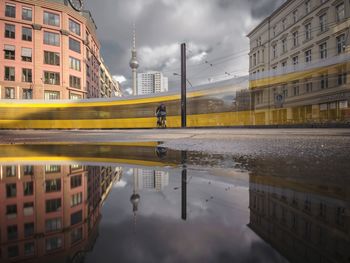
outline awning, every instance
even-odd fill
[[[15,46],[11,45],[4,45],[4,50],[9,51],[15,51]]]
[[[27,57],[32,57],[32,49],[30,48],[22,48],[22,56]]]

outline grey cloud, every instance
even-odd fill
[[[128,79],[132,78],[128,64],[130,57],[130,50],[132,35],[132,25],[135,20],[137,27],[137,46],[140,56],[140,72],[148,70],[161,70],[170,77],[170,90],[178,89],[179,79],[173,76],[171,72],[178,72],[180,68],[180,50],[166,53],[165,48],[185,42],[190,43],[197,48],[189,53],[189,57],[206,52],[205,61],[217,60],[213,67],[204,64],[192,67],[191,63],[199,63],[189,61],[188,77],[194,85],[204,82],[210,79],[218,80],[225,76],[224,72],[237,72],[233,74],[243,75],[248,74],[248,40],[245,35],[257,24],[259,19],[273,10],[282,0],[159,0],[105,0],[101,1],[87,0],[87,8],[91,10],[97,24],[99,38],[102,45],[101,52],[113,75],[123,75]],[[147,61],[143,60],[142,52],[148,47]],[[233,56],[239,52],[239,56]],[[227,57],[231,58],[223,61]]]
[[[254,0],[248,0],[249,3],[250,1],[251,7],[251,14],[254,19],[262,19],[266,17],[270,14],[286,0],[258,0],[260,1]]]

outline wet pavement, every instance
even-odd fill
[[[206,146],[199,142],[209,136],[206,132],[190,135],[180,140],[164,139],[163,144],[144,139],[140,142],[100,142],[77,144],[73,140],[77,134],[64,136],[66,141],[72,139],[71,143],[46,142],[42,140],[37,143],[28,140],[24,143],[25,132],[16,138],[16,144],[2,144],[0,155],[0,213],[1,247],[0,262],[246,262],[350,262],[350,169],[349,138],[346,130],[341,132],[313,134],[301,130],[298,134],[282,131],[279,136],[273,132],[261,134],[246,133],[226,134],[218,144],[208,139],[207,144],[212,145],[211,151],[185,151],[192,144],[193,149]],[[220,151],[220,145],[225,145],[225,140],[230,140],[230,145]],[[111,139],[107,130],[100,140]],[[95,136],[98,132],[92,131],[84,139]],[[44,137],[55,133],[43,131]],[[173,150],[163,146],[177,148],[182,150]]]

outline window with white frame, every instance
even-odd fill
[[[319,46],[320,54],[320,58],[322,59],[326,59],[327,57],[327,43],[325,43],[327,42],[323,43],[320,45]]]
[[[325,32],[327,29],[327,14],[325,13],[319,16],[320,29],[320,32]]]
[[[342,3],[336,6],[336,17],[338,22],[343,20],[345,17],[345,7],[344,3]]]

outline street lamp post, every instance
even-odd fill
[[[181,45],[181,127],[184,128],[187,126],[186,120],[187,116],[186,111],[186,79],[187,81],[186,74],[186,45],[187,44],[183,43]]]
[[[186,78],[186,80],[190,86],[192,89],[193,87],[193,86],[190,81]],[[181,75],[177,73],[173,73],[174,76],[177,76],[181,77]]]

